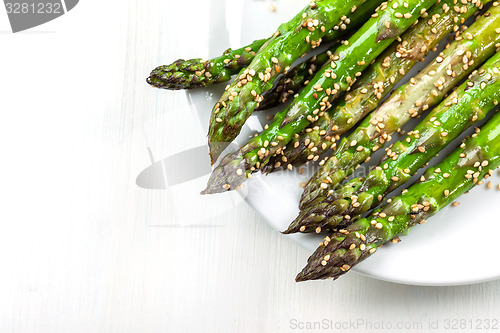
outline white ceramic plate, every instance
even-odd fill
[[[426,224],[417,226],[398,244],[387,245],[370,258],[353,269],[356,273],[388,281],[417,285],[455,285],[475,283],[500,278],[500,265],[496,265],[497,236],[500,232],[500,219],[494,205],[500,203],[500,192],[496,187],[500,182],[500,176],[496,173],[491,180],[495,187],[489,190],[485,186],[477,187],[458,201],[462,204],[457,207],[447,207],[429,220]],[[238,47],[255,39],[270,35],[277,27],[279,23],[292,17],[308,1],[304,0],[271,1],[231,0],[212,0],[211,8],[221,8],[221,11],[211,11],[212,21],[211,31],[218,33],[225,38],[210,38],[210,53],[206,56],[216,56],[227,47],[227,40],[234,47]],[[247,182],[246,188],[242,192],[249,204],[257,211],[278,231],[284,230],[299,212],[297,206],[301,191],[299,183],[307,180],[309,175],[315,170],[309,170],[301,176],[296,172],[281,172],[267,176],[257,175]],[[223,89],[223,85],[204,90],[187,93],[192,105],[198,114],[203,127],[207,129],[210,111]],[[262,130],[262,125],[266,123],[265,114],[261,113],[259,117],[252,116],[237,141],[242,145],[253,132]],[[323,236],[313,235],[288,235],[290,239],[313,252]],[[277,8],[276,13],[270,10],[271,3]],[[259,17],[258,23],[249,19]]]

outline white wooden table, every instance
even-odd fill
[[[353,274],[338,280],[295,284],[294,277],[310,254],[274,230],[236,195],[202,197],[197,195],[206,178],[164,190],[148,190],[136,186],[136,176],[151,164],[148,146],[157,160],[189,148],[205,144],[205,136],[185,93],[153,90],[144,81],[151,68],[181,57],[214,56],[223,50],[210,48],[214,38],[223,38],[233,47],[261,34],[260,27],[215,36],[214,32],[224,31],[224,22],[214,30],[208,28],[208,19],[225,4],[236,11],[242,9],[246,0],[138,1],[107,1],[85,0],[65,16],[27,32],[13,35],[9,31],[6,14],[0,14],[1,63],[0,134],[2,145],[0,263],[0,332],[214,332],[375,331],[379,328],[404,326],[397,331],[445,331],[449,320],[463,320],[468,331],[482,320],[500,320],[500,281],[460,287],[414,287],[383,282]],[[321,322],[322,329],[305,329],[308,322]],[[286,0],[272,1],[279,11],[286,7]],[[242,17],[226,14],[227,24]],[[262,0],[263,10],[268,10],[271,2]]]

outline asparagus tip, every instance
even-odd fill
[[[303,282],[308,280],[304,277],[304,276],[303,272],[301,272],[298,274],[297,275],[295,279],[296,282]]]
[[[190,89],[194,88],[207,86],[207,85],[214,80],[205,76],[199,76],[195,73],[208,69],[207,64],[200,63],[200,59],[196,59],[186,60],[180,59],[169,65],[161,65],[152,70],[148,78],[146,79],[147,83],[154,87],[172,90]]]
[[[206,189],[201,192],[202,195],[220,193],[237,189],[247,180],[245,169],[244,160],[240,151],[238,151],[225,157],[213,171],[207,184]]]
[[[329,279],[336,279],[350,270],[353,265],[360,261],[359,244],[362,242],[356,236],[354,232],[347,234],[337,232],[329,237],[325,237],[324,241],[308,259],[307,264],[297,276],[296,279],[297,282],[310,280]],[[349,249],[353,243],[358,244],[358,249]]]
[[[159,66],[152,70],[149,76],[146,80],[147,83],[152,86],[158,88],[178,90],[179,89],[184,89],[188,88],[189,83],[187,77],[180,72],[174,62],[173,64],[169,65],[165,65]]]

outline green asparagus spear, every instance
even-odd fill
[[[478,134],[470,139],[458,149],[437,166],[427,170],[420,182],[413,185],[405,192],[380,209],[376,210],[371,217],[361,219],[326,238],[320,246],[308,260],[307,266],[296,276],[296,281],[302,281],[318,279],[337,278],[374,253],[379,247],[397,237],[414,226],[425,222],[427,218],[433,215],[472,188],[484,178],[490,175],[500,164],[500,113],[497,113],[481,130]]]
[[[312,0],[307,7],[300,12],[290,21],[281,25],[276,33],[265,43],[247,68],[241,71],[234,82],[229,86],[213,109],[210,121],[210,128],[208,133],[211,159],[213,164],[224,149],[239,133],[246,120],[263,99],[262,94],[266,91],[271,89],[276,78],[280,73],[287,72],[294,61],[307,52],[319,46],[328,30],[338,27],[344,27],[351,22],[351,14],[356,12],[359,5],[362,13],[368,8],[380,3],[380,0],[347,0],[343,1],[331,0]],[[335,30],[340,34],[341,29]]]
[[[426,17],[419,20],[418,24],[408,29],[404,34],[379,56],[375,62],[366,70],[350,92],[345,98],[338,101],[333,108],[317,121],[313,123],[290,142],[280,155],[276,155],[262,170],[265,174],[275,170],[285,168],[290,164],[294,166],[299,166],[310,161],[316,161],[329,148],[335,149],[340,136],[355,126],[359,121],[376,108],[381,99],[385,97],[413,66],[424,58],[429,50],[433,49],[449,32],[459,30],[458,24],[462,23],[490,0],[479,2],[470,2],[456,6],[456,0],[443,0],[430,8]],[[325,162],[321,161],[320,165]]]
[[[343,228],[359,218],[362,214],[380,203],[386,195],[407,182],[414,174],[467,128],[481,120],[497,105],[500,98],[500,53],[496,53],[480,70],[472,73],[469,79],[458,88],[427,116],[413,131],[409,132],[405,140],[395,143],[390,147],[380,165],[371,171],[366,178],[356,178],[332,192],[321,202],[313,204],[300,214],[298,218],[293,222],[285,233],[323,231],[335,228]]]
[[[248,66],[255,56],[256,53],[268,39],[261,39],[253,42],[247,46],[236,50],[228,49],[220,56],[210,60],[203,60],[199,58],[187,60],[180,59],[169,65],[163,65],[155,68],[147,79],[147,83],[157,88],[171,89],[175,90],[205,87],[213,84],[227,81],[244,67]]]
[[[322,68],[315,76],[308,85],[286,109],[276,114],[272,123],[259,135],[253,138],[236,152],[225,157],[214,171],[209,181],[207,188],[203,193],[216,193],[238,188],[250,174],[269,161],[270,157],[280,152],[293,137],[297,133],[308,125],[321,117],[330,106],[330,102],[342,92],[348,90],[355,80],[370,63],[401,34],[413,24],[436,0],[417,1],[394,0],[391,6],[384,2],[366,23],[333,53],[330,63]]]
[[[470,27],[462,34],[429,65],[409,82],[398,88],[378,109],[363,120],[359,126],[349,137],[342,139],[336,152],[316,173],[307,184],[301,199],[300,208],[303,209],[313,201],[324,199],[329,192],[334,189],[377,150],[390,140],[392,135],[413,117],[417,117],[424,111],[440,102],[448,91],[454,87],[474,69],[494,54],[496,47],[500,46],[500,34],[496,31],[500,25],[500,7],[495,1],[492,7]]]

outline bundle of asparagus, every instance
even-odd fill
[[[500,113],[497,113],[477,134],[435,167],[429,169],[418,183],[414,184],[388,204],[377,210],[368,218],[361,219],[325,238],[321,245],[309,259],[307,265],[297,277],[296,281],[302,281],[314,279],[336,278],[348,271],[353,267],[373,254],[379,247],[395,238],[402,233],[418,224],[426,223],[426,219],[454,201],[461,195],[472,188],[485,177],[492,174],[493,170],[500,166]]]
[[[375,0],[311,0],[309,4],[290,21],[281,25],[270,38],[258,40],[237,50],[228,49],[222,56],[209,60],[196,59],[182,60],[154,69],[146,81],[154,87],[170,89],[193,89],[227,81],[236,76],[212,111],[209,134],[210,151],[213,164],[225,148],[238,134],[242,126],[254,110],[264,110],[292,99],[287,107],[276,113],[272,122],[235,152],[225,156],[214,170],[203,194],[224,192],[241,188],[252,173],[260,170],[265,173],[319,161],[320,168],[307,184],[300,201],[301,213],[285,232],[331,232],[308,261],[308,265],[297,277],[297,281],[338,277],[375,252],[378,248],[438,211],[490,175],[500,164],[500,115],[495,115],[490,121],[436,167],[430,168],[418,182],[380,208],[373,210],[370,218],[360,218],[381,203],[390,192],[408,182],[419,169],[426,166],[438,153],[469,128],[486,117],[497,106],[500,95],[500,7],[498,2],[490,0],[393,0],[386,2]],[[389,146],[383,159],[366,177],[343,182],[376,151],[383,148],[410,119],[417,118],[427,110],[432,110],[404,139]],[[451,32],[455,38],[418,74],[392,92],[399,82],[406,79],[410,69],[425,58]],[[332,47],[291,68],[292,63],[327,40]],[[491,6],[468,28],[463,23],[491,2]],[[334,155],[320,159],[329,150]],[[352,129],[350,136],[340,137]]]

